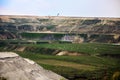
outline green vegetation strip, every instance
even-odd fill
[[[57,60],[47,59],[45,60],[38,60],[34,62],[37,62],[39,64],[45,64],[52,65],[50,64],[57,66],[71,67],[72,68],[82,70],[94,70],[96,68],[93,66],[81,64],[79,64],[72,62],[63,61]]]
[[[60,33],[21,33],[20,35],[25,38],[32,38],[30,39],[35,38],[42,38],[48,36],[53,36],[57,38],[60,38],[64,36],[66,34]]]
[[[60,56],[46,55],[37,54],[37,53],[24,52],[20,53],[22,52],[16,52],[19,53],[20,56],[31,59],[35,61],[44,60],[55,60],[56,62],[56,60],[68,62],[74,62],[74,63],[86,65],[98,67],[98,68],[101,67],[116,66],[117,62],[116,64],[117,60],[116,59],[108,58],[104,58],[92,56]]]
[[[74,44],[65,43],[63,44],[51,43],[53,44],[39,44],[33,45],[35,44],[25,45],[28,46],[37,47],[41,48],[45,48],[56,49],[61,50],[72,51],[82,53],[93,55],[104,54],[120,54],[120,45],[105,44],[95,43],[88,43]]]

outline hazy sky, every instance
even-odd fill
[[[58,12],[60,15],[61,16],[71,16],[88,17],[120,17],[120,0],[0,0],[0,15],[31,15],[46,16],[50,15],[51,16],[56,16]]]

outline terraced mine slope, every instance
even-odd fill
[[[75,34],[73,35],[81,34],[85,34],[86,36],[87,37],[82,37],[83,40],[82,41],[87,38],[88,39],[84,41],[91,42],[103,42],[112,43],[116,43],[120,42],[120,18],[99,18],[75,17],[63,17],[57,16],[59,17],[51,16],[40,16],[42,17],[36,16],[0,16],[0,39],[14,39],[23,38],[23,37],[27,38],[30,36],[27,36],[23,35],[23,32],[28,34],[29,33],[46,33],[50,34],[55,33],[64,34]],[[52,36],[50,35],[50,39],[53,38],[53,40],[59,39],[52,35]],[[49,39],[48,38],[49,35],[45,36],[43,37]],[[40,36],[40,40],[45,40],[42,38]],[[33,37],[33,38],[37,39],[34,37]],[[64,37],[63,35],[62,37]],[[62,38],[58,38],[60,39]],[[38,37],[37,38],[38,40]]]
[[[119,34],[120,32],[120,18],[91,18],[87,17],[89,18],[82,17],[84,18],[80,17],[58,17],[46,16],[42,17],[32,16],[0,16],[0,28],[1,30],[14,31],[21,31],[19,32],[26,31],[24,32],[31,31],[39,31],[37,32],[41,31],[45,31],[62,32],[70,32],[87,33],[97,33],[95,34],[99,33],[114,34]]]

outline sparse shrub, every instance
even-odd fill
[[[59,80],[66,80],[63,78],[61,79]]]
[[[0,77],[0,80],[8,80],[6,78],[2,77]]]
[[[118,71],[114,73],[112,77],[112,80],[120,80],[120,71],[119,73]]]

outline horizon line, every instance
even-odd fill
[[[67,17],[80,18],[120,18],[120,17],[112,16],[65,16],[67,15],[63,16],[65,15],[59,16],[55,15],[57,16],[53,15],[33,15],[27,14],[29,15],[25,14],[14,14],[16,15],[12,14],[7,15],[9,14],[0,14],[0,16],[24,16],[28,17],[26,16],[31,17],[29,16],[38,17],[51,17],[49,16],[54,17]]]

